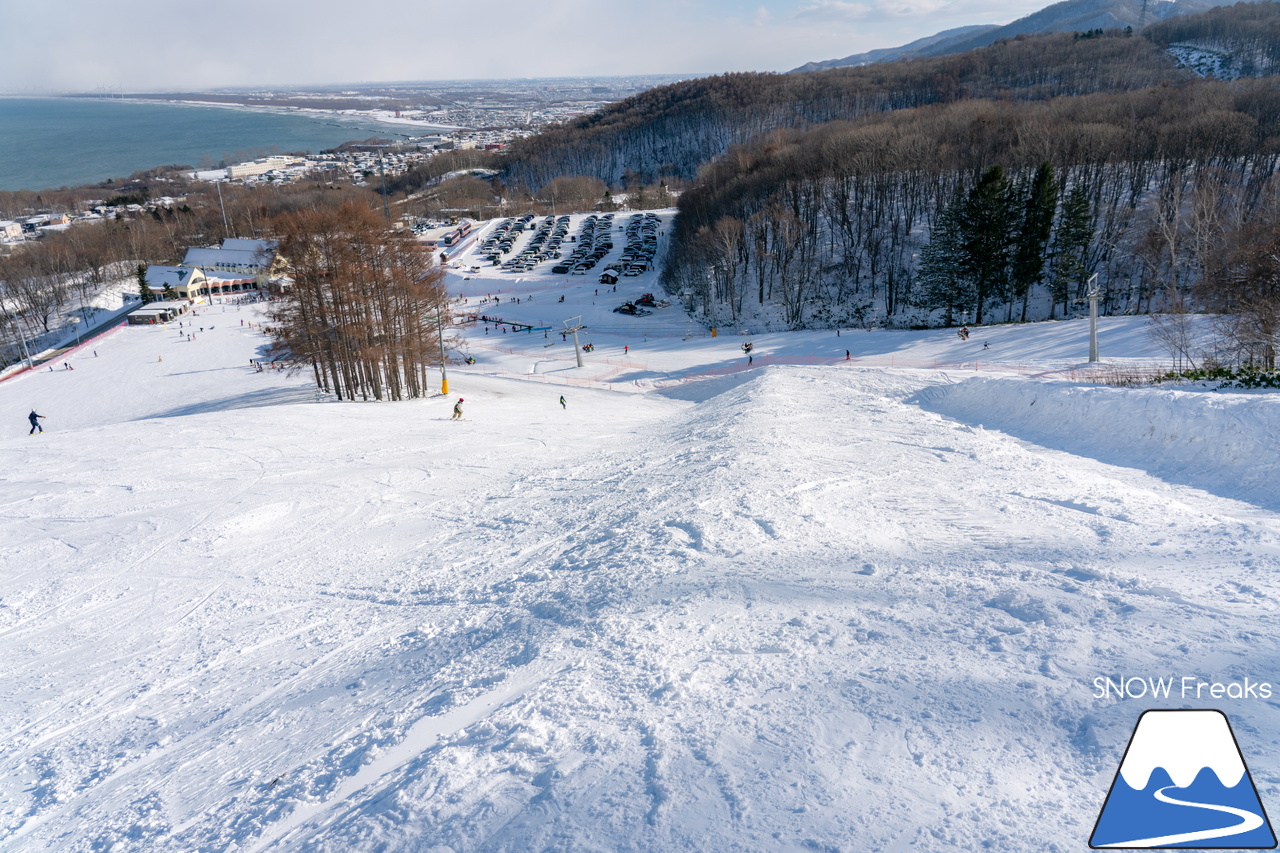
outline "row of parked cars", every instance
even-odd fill
[[[614,248],[614,213],[588,215],[583,219],[575,236],[569,236],[570,216],[545,216],[539,222],[533,214],[506,219],[496,225],[481,244],[478,251],[483,258],[509,272],[525,272],[546,261],[558,261],[551,271],[556,274],[584,275],[602,261]],[[662,220],[654,213],[636,213],[627,218],[626,225],[616,227],[625,233],[626,243],[621,256],[609,266],[621,276],[636,276],[652,268],[657,251],[658,230]],[[528,229],[535,233],[518,254],[504,260],[504,256],[510,254],[521,234]],[[564,257],[566,243],[574,243],[573,251]]]
[[[553,267],[552,272],[558,274],[567,274],[584,275],[612,250],[613,213],[599,215],[592,214],[584,218],[577,235],[575,249],[565,261]]]
[[[503,270],[511,272],[522,272],[530,270],[538,264],[551,259],[559,259],[561,255],[561,245],[567,234],[569,226],[569,216],[557,217],[547,216],[535,227],[532,222],[528,226],[534,228],[534,233],[531,239],[517,255],[501,263]]]
[[[618,260],[617,267],[623,276],[636,276],[653,267],[657,248],[658,229],[661,223],[659,217],[652,213],[636,213],[629,217],[625,229],[627,241],[622,253]]]
[[[508,218],[497,224],[481,244],[478,249],[479,254],[494,264],[499,263],[502,255],[511,251],[518,236],[534,218],[532,213],[519,218]]]

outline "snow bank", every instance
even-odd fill
[[[1113,464],[1139,468],[1161,478],[1273,509],[1280,507],[1279,465],[1275,451],[1280,435],[1280,399],[1275,395],[1145,388],[1140,389],[1070,385],[1059,382],[996,378],[971,380],[924,390],[915,400],[921,407],[970,423],[981,424],[1033,442]]]

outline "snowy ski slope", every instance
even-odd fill
[[[544,325],[582,314],[596,348],[579,370],[560,335],[458,326],[460,346],[477,364],[449,366],[450,396],[395,404],[319,401],[304,377],[250,369],[264,339],[256,307],[206,307],[194,342],[172,328],[123,328],[48,369],[0,382],[0,674],[0,848],[8,851],[1083,850],[1138,715],[1148,707],[1221,707],[1231,718],[1264,805],[1279,802],[1280,750],[1275,700],[1096,698],[1096,676],[1196,676],[1207,681],[1277,681],[1280,518],[1274,467],[1276,404],[1270,395],[1072,385],[1059,370],[1083,360],[1087,322],[989,328],[963,343],[947,332],[852,331],[751,336],[757,365],[745,368],[741,335],[693,336],[677,308],[623,321],[591,279],[453,272],[448,285],[471,308],[492,292],[505,319]],[[1103,323],[1103,356],[1134,361],[1157,359],[1136,318]],[[26,435],[30,407],[47,416],[44,435]],[[758,365],[764,356],[815,363]],[[462,395],[466,421],[447,420]],[[643,276],[627,294],[655,289]]]

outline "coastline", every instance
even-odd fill
[[[363,111],[357,110],[328,110],[312,107],[305,108],[282,106],[238,104],[182,99],[122,99],[115,100],[137,103],[158,103],[207,107],[219,107],[238,111],[259,112],[282,115],[303,115],[315,118],[328,118],[336,116],[344,116],[357,119],[400,126],[410,126],[426,130],[424,134],[461,131],[470,129],[459,126],[425,123],[409,117],[396,117],[392,111],[378,110]]]
[[[189,163],[194,167],[202,156],[225,157],[232,151],[270,146],[284,152],[319,151],[374,137],[402,140],[464,129],[376,110],[332,110],[218,102],[189,99],[110,98],[60,95],[3,95],[0,102],[13,119],[0,126],[0,145],[8,154],[7,163],[0,163],[0,189],[9,192],[39,191],[93,186],[108,178],[119,178],[166,163]],[[54,121],[25,122],[27,114],[57,116]],[[164,112],[175,107],[191,109],[192,114]],[[217,107],[219,114],[197,112]],[[259,133],[259,122],[268,129]]]
[[[1,96],[8,99],[53,100],[142,104],[159,104],[208,108],[220,108],[234,111],[281,115],[301,115],[313,118],[330,118],[341,116],[355,120],[400,126],[410,126],[424,130],[424,135],[462,131],[472,129],[468,127],[425,122],[406,116],[396,117],[393,111],[381,110],[329,110],[313,107],[297,107],[232,103],[221,101],[207,101],[192,99],[144,98],[121,97],[117,98],[101,98],[70,95],[30,96],[12,95]]]

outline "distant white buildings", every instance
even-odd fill
[[[227,178],[232,180],[260,175],[275,171],[305,164],[305,160],[301,158],[285,156],[270,156],[249,162],[231,165],[226,168]]]

